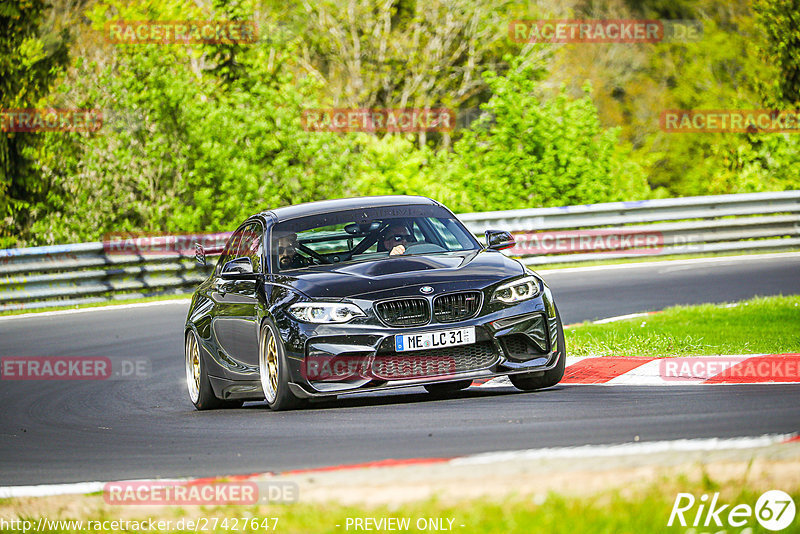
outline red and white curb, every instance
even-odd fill
[[[269,472],[217,477],[174,479],[158,479],[130,481],[92,482],[0,487],[0,499],[83,494],[103,492],[107,484],[120,484],[128,482],[158,483],[182,482],[187,485],[214,484],[249,481],[256,479],[270,479],[339,471],[378,468],[407,467],[436,464],[464,466],[523,460],[548,460],[557,459],[602,458],[638,455],[651,455],[656,453],[755,449],[781,444],[800,442],[800,437],[797,433],[787,434],[772,434],[750,437],[731,438],[687,439],[602,445],[590,445],[571,447],[557,447],[495,452],[444,458],[426,458],[394,459],[309,469],[294,470],[278,473]]]
[[[800,353],[782,354],[733,355],[667,358],[639,357],[567,357],[565,375],[559,384],[581,384],[651,386],[732,384],[773,384],[800,383]],[[508,387],[512,385],[506,376],[472,384],[478,387]]]

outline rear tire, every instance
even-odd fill
[[[546,371],[541,376],[531,376],[528,374],[509,375],[510,382],[517,388],[524,391],[531,391],[554,386],[562,379],[565,371],[566,353],[565,339],[563,327],[560,315],[556,308],[557,326],[557,341],[559,357],[558,362],[554,368]]]
[[[191,330],[186,333],[185,346],[185,366],[188,392],[190,399],[197,410],[206,410],[222,408],[237,408],[242,406],[243,401],[225,401],[216,397],[211,386],[208,376],[205,362],[201,354],[200,345],[195,332]]]
[[[453,393],[470,387],[473,381],[470,379],[468,380],[463,380],[454,382],[450,382],[424,385],[424,387],[430,394],[442,394]]]
[[[278,411],[296,409],[306,404],[306,400],[296,397],[290,390],[288,384],[288,369],[283,344],[275,327],[269,320],[265,320],[261,327],[259,335],[259,374],[266,402],[271,410]]]

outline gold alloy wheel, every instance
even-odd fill
[[[187,387],[191,401],[197,403],[199,396],[201,371],[200,364],[199,348],[195,336],[193,332],[188,332],[185,347],[185,360]]]
[[[263,392],[268,403],[272,403],[276,400],[279,376],[279,356],[275,338],[270,327],[265,325],[262,329],[261,337],[259,345],[259,371]]]

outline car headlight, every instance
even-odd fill
[[[366,315],[359,307],[353,304],[349,303],[306,302],[293,304],[288,308],[288,312],[291,316],[300,321],[312,323],[344,323],[349,321],[356,317],[365,317]]]
[[[496,288],[493,295],[492,300],[497,300],[506,304],[510,304],[530,299],[539,295],[541,288],[539,281],[535,276],[527,276],[504,284]]]

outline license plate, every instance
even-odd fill
[[[423,332],[412,334],[401,334],[395,335],[395,348],[396,352],[434,349],[475,343],[475,326],[463,328],[431,332]]]

